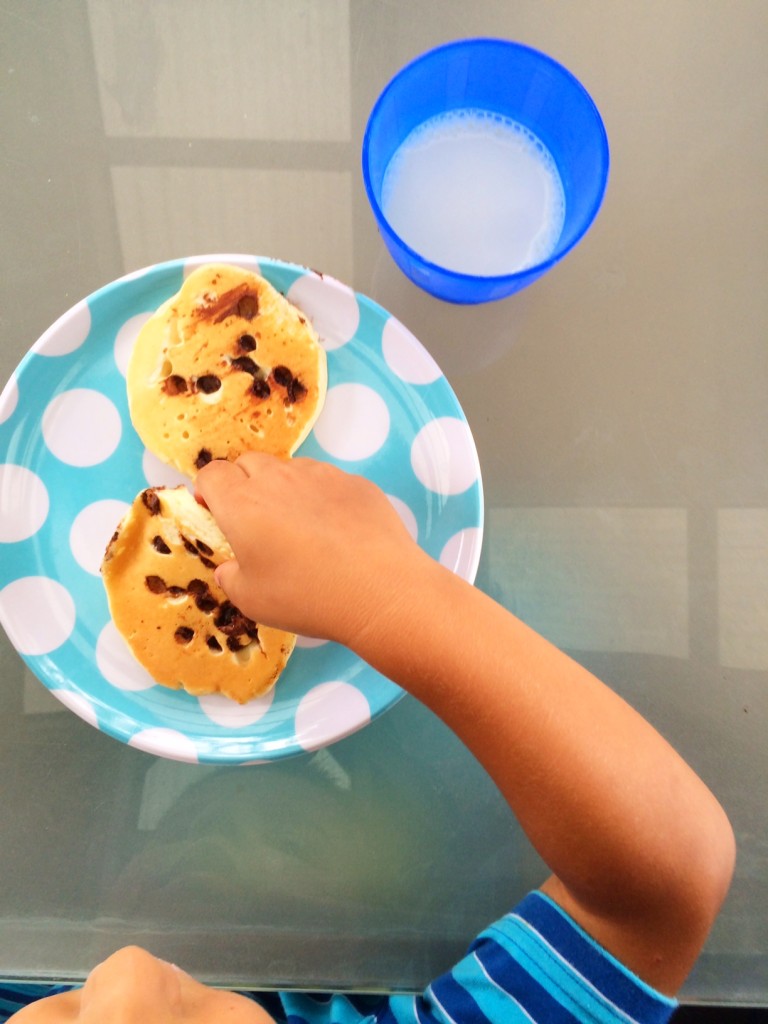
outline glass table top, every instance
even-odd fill
[[[768,238],[765,195],[768,19],[761,1],[633,5],[439,0],[385,3],[374,0],[171,2],[136,0],[30,0],[0,9],[0,107],[4,124],[0,384],[57,316],[100,286],[142,266],[199,253],[247,252],[318,268],[379,303],[411,330],[444,371],[460,402],[478,448],[485,496],[485,530],[477,584],[608,682],[653,722],[714,789],[734,822],[740,853],[733,889],[682,999],[701,1002],[768,1002],[768,755],[768,360],[766,354]],[[0,640],[0,808],[0,978],[78,979],[118,946],[136,942],[204,979],[229,986],[416,990],[460,955],[474,934],[544,878],[544,870],[484,771],[432,714],[407,696],[368,727],[330,747],[266,766],[218,767],[161,760],[96,731],[49,696],[2,633]],[[470,35],[500,36],[545,50],[581,78],[603,114],[612,149],[606,203],[586,239],[543,279],[510,299],[459,308],[427,296],[405,279],[386,252],[365,199],[360,169],[361,134],[376,96],[399,67],[433,45]]]

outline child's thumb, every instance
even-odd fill
[[[215,570],[214,575],[216,582],[235,605],[238,605],[237,595],[240,572],[239,565],[234,558],[220,564]]]

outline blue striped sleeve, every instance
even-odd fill
[[[529,1021],[567,1024],[588,1021],[592,1024],[667,1024],[677,1005],[676,1001],[658,993],[627,969],[589,937],[572,919],[544,894],[537,892],[530,894],[509,914],[486,930],[473,944],[470,951],[483,973],[479,983],[481,992],[486,989],[489,981],[508,994],[528,1015]],[[466,972],[465,986],[471,989],[478,970],[471,968],[468,958],[451,973],[459,977]],[[496,1016],[493,1023],[505,1018]]]
[[[33,1001],[39,998],[47,992],[47,987],[30,985],[0,985],[0,1024],[4,1024],[12,1015]]]
[[[540,892],[528,895],[513,911],[484,931],[473,943],[467,956],[446,974],[434,981],[420,998],[392,997],[388,1002],[388,1009],[376,1017],[377,1024],[667,1024],[678,1003],[655,991],[594,942],[567,914]]]
[[[550,942],[560,956],[571,965],[572,969],[602,993],[603,997],[633,1019],[649,1024],[664,1024],[677,1005],[676,1001],[663,996],[641,980],[595,942],[556,904],[542,893],[532,893],[518,908],[517,913],[522,920],[546,941],[548,936],[555,940]]]
[[[9,1018],[29,1004],[47,996],[58,994],[65,991],[69,991],[72,986],[64,985],[51,986],[50,984],[38,983],[20,983],[8,984],[0,983],[0,1024],[4,1024]]]

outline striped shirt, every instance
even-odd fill
[[[667,1024],[678,1003],[655,991],[599,946],[550,899],[538,891],[529,895],[511,912],[481,933],[471,946],[466,956],[451,970],[431,983],[421,995],[366,996],[320,995],[292,992],[252,995],[280,1024]],[[6,1004],[3,1017],[3,993],[10,999],[13,993],[0,987],[0,1023],[24,1003]]]

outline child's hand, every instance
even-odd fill
[[[256,621],[307,635],[337,640],[351,645],[357,633],[375,613],[379,596],[406,584],[408,564],[422,556],[385,495],[373,483],[324,463],[304,458],[285,460],[261,453],[248,453],[233,463],[215,460],[201,470],[196,480],[196,493],[208,506],[233,549],[236,560],[225,564],[217,571],[217,580],[235,605]]]

